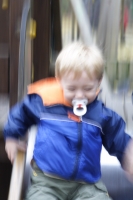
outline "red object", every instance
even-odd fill
[[[129,15],[128,8],[126,6],[124,9],[124,17],[123,21],[124,25],[124,32],[126,30],[128,23],[129,19]]]
[[[80,108],[83,106],[80,104],[77,106]]]

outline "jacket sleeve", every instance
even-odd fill
[[[103,116],[104,120],[103,133],[102,137],[103,143],[103,145],[110,155],[116,156],[120,162],[121,164],[122,162],[122,158],[125,151],[125,149],[128,143],[131,138],[125,131],[125,123],[123,119],[116,113],[105,107],[103,107]]]
[[[7,123],[5,124],[3,134],[4,132],[4,138],[6,139],[7,137],[19,139],[21,136],[24,136],[27,130],[27,129],[33,125],[38,123],[40,113],[42,109],[43,105],[41,97],[35,94],[30,94],[32,95],[27,95],[22,102],[15,105],[11,110],[8,117]]]

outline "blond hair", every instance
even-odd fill
[[[75,42],[65,47],[59,54],[56,60],[55,67],[55,73],[56,77],[60,79],[64,74],[74,72],[76,77],[79,76],[80,76],[81,72],[86,71],[86,73],[90,76],[96,76],[96,78],[100,80],[102,78],[104,70],[104,60],[102,54],[100,50],[96,45],[87,46],[84,44],[79,42]]]

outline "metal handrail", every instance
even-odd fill
[[[24,85],[25,81],[24,77],[25,71],[25,52],[26,38],[27,24],[30,11],[31,0],[25,0],[24,3],[22,13],[21,23],[20,32],[20,40],[19,53],[19,57],[18,76],[18,101],[20,101],[24,95],[25,87]],[[24,172],[24,168],[25,164],[26,154],[25,153],[18,150],[13,166],[10,184],[9,192],[8,196],[8,200],[19,200],[21,199],[22,187]]]
[[[18,75],[18,100],[19,102],[22,98],[24,94],[24,74],[25,58],[25,48],[26,38],[26,34],[28,18],[30,10],[31,0],[25,0],[23,8],[21,23],[20,34],[20,41],[19,54],[19,58]]]

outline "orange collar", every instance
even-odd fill
[[[65,99],[63,93],[63,91],[59,82],[56,78],[46,78],[29,85],[28,88],[28,94],[33,94],[33,93],[37,94],[42,97],[43,103],[44,105],[48,106],[56,104],[61,104],[71,107],[71,106]]]

